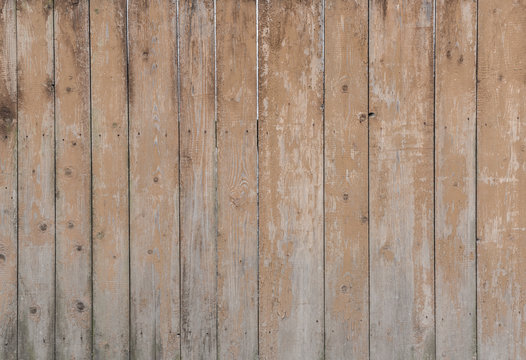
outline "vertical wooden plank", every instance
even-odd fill
[[[337,0],[327,0],[325,12],[325,214],[325,291],[326,359],[368,358],[369,321],[368,316],[368,123],[368,2],[364,0],[347,1]]]
[[[56,347],[56,359],[86,359],[91,357],[91,166],[90,131],[90,95],[89,24],[88,3],[57,0],[55,4],[55,73],[56,81],[55,110],[56,128],[55,132],[56,166]]]
[[[29,2],[18,2],[17,7],[18,94],[18,108],[19,124],[18,129],[19,227],[18,336],[18,355],[20,359],[52,359],[54,354],[55,284],[55,212],[54,95],[53,2],[42,0]]]
[[[524,101],[526,94],[526,43],[523,38],[526,31],[526,1],[479,1],[479,62],[478,75],[479,79],[477,112],[478,136],[477,216],[478,256],[478,354],[480,359],[522,359],[526,357],[526,318],[524,314],[526,303],[526,261],[526,216],[526,136],[526,105]]]
[[[127,359],[129,354],[129,245],[128,180],[128,122],[127,97],[126,0],[113,1],[101,0],[92,0],[90,4],[92,115],[92,209],[93,273],[93,350],[95,359]]]
[[[258,312],[257,283],[258,248],[257,225],[257,45],[256,1],[221,0],[216,3],[217,43],[217,90],[218,204],[218,335],[219,359],[256,359],[258,346],[257,318]]]
[[[0,284],[3,284],[0,288],[0,359],[10,360],[17,358],[17,193],[17,100],[16,55],[16,0],[2,0],[0,4]]]
[[[178,158],[178,103],[176,11],[176,2],[169,0],[158,0],[152,1],[130,0],[129,5],[129,78],[130,125],[130,191],[131,321],[131,359],[180,359],[179,269]]]
[[[433,0],[422,0],[409,2],[396,0],[372,0],[370,12],[370,164],[370,293],[371,359],[435,359],[433,242],[434,210],[433,157],[434,99],[433,72]]]
[[[216,173],[215,108],[214,2],[210,0],[202,1],[181,0],[179,4],[179,28],[180,93],[180,168],[181,254],[181,298],[182,310],[181,319],[182,335],[181,354],[183,358],[217,358],[217,318],[216,273],[217,269],[216,248]]]
[[[323,24],[322,2],[289,0],[284,2],[264,0],[259,2],[259,67],[259,98],[260,120],[259,124],[260,178],[260,352],[261,359],[318,359],[323,357],[323,294],[324,290],[323,257]]]
[[[435,205],[436,314],[437,357],[447,359],[476,359],[476,272],[475,261],[476,231],[475,226],[476,186],[475,145],[476,139],[476,19],[477,3],[472,0],[457,0],[453,1],[437,0],[436,5],[436,74],[435,169]]]

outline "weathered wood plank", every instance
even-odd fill
[[[523,38],[526,31],[526,1],[502,1],[492,0],[479,2],[479,64],[478,75],[479,79],[477,109],[478,139],[477,214],[478,258],[478,355],[480,359],[526,359],[526,320],[524,313],[526,302],[526,261],[526,166],[526,145],[524,133],[526,129],[526,105],[524,101],[526,94],[526,43]]]
[[[146,2],[139,0],[130,0],[129,5],[129,91],[130,113],[130,241],[131,330],[131,359],[180,359],[179,255],[178,178],[178,103],[176,11],[176,2],[169,0],[161,0]]]
[[[325,201],[325,290],[326,359],[368,358],[369,311],[368,286],[368,73],[368,2],[364,0],[347,1],[337,0],[327,0],[325,12]]]
[[[433,238],[434,215],[433,202],[434,191],[433,182],[433,106],[434,102],[433,81],[433,0],[422,0],[409,2],[394,0],[374,0],[371,4],[370,33],[370,172],[370,293],[371,359],[435,359],[434,305]]]
[[[256,359],[258,351],[258,302],[257,291],[258,271],[257,195],[257,46],[256,1],[221,0],[216,2],[217,96],[218,197],[218,334],[219,359]]]
[[[56,204],[56,359],[89,359],[91,355],[91,186],[90,115],[90,71],[89,48],[89,22],[88,3],[59,0],[55,2],[55,71],[56,91],[55,96]]]
[[[0,5],[0,285],[0,337],[0,359],[13,360],[17,358],[17,192],[17,94],[16,49],[16,0],[1,0]]]
[[[323,110],[323,26],[322,3],[318,1],[291,1],[280,2],[265,0],[259,2],[259,100],[260,118],[259,122],[260,231],[260,358],[265,359],[318,359],[323,357],[323,285]]]
[[[93,288],[93,351],[95,359],[127,359],[129,354],[129,256],[128,141],[126,27],[126,0],[111,1],[103,0],[92,0],[90,4],[92,115],[92,214]]]
[[[205,359],[217,357],[217,302],[216,273],[217,269],[216,248],[217,217],[216,212],[216,174],[215,105],[214,2],[210,0],[202,1],[183,0],[179,4],[179,14],[180,108],[180,202],[181,220],[180,224],[181,268],[181,297],[182,307],[181,322],[182,334],[181,354],[183,358],[201,358]]]
[[[439,0],[436,4],[436,67],[435,174],[435,221],[436,317],[437,357],[445,359],[474,359],[476,355],[476,267],[475,263],[476,231],[475,226],[476,186],[476,120],[476,19],[477,3],[471,0],[457,0],[453,1]]]
[[[52,359],[54,355],[55,295],[55,186],[54,167],[55,163],[54,140],[54,91],[53,30],[53,3],[46,0],[17,3],[18,101],[18,174],[19,184],[18,203],[19,223],[18,330],[18,358],[23,359]]]

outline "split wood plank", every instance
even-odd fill
[[[337,0],[328,0],[325,5],[325,189],[325,305],[326,359],[368,359],[369,331],[368,260],[368,105],[368,2],[364,0],[347,1]]]
[[[259,117],[260,231],[260,359],[318,359],[324,356],[323,329],[324,314],[323,215],[323,11],[321,2],[291,0],[283,2],[264,0],[259,2]]]
[[[478,277],[478,359],[526,359],[526,320],[524,313],[526,302],[526,261],[526,166],[526,143],[524,133],[526,129],[526,105],[524,101],[526,94],[526,43],[523,38],[526,31],[526,1],[502,1],[493,0],[479,2],[479,50],[477,122],[478,134],[477,215],[478,257],[477,261]]]
[[[217,286],[216,282],[217,262],[216,254],[217,246],[216,240],[217,224],[216,193],[216,144],[215,121],[215,63],[214,40],[214,1],[209,0],[201,1],[182,0],[179,4],[179,18],[180,110],[180,198],[181,296],[182,311],[181,316],[182,339],[181,352],[182,358],[217,358]]]
[[[436,67],[435,172],[435,225],[436,317],[437,357],[447,359],[476,359],[476,266],[475,262],[476,240],[475,216],[476,209],[476,89],[477,3],[471,0],[458,0],[452,1],[438,0],[436,4]]]
[[[17,191],[17,87],[16,64],[16,0],[1,0],[0,5],[0,208],[0,285],[0,337],[0,359],[13,360],[17,358]]]
[[[178,154],[179,139],[178,128],[177,29],[177,13],[176,2],[169,0],[144,1],[130,0],[128,13],[129,31],[129,92],[130,114],[130,239],[131,332],[131,359],[180,359],[179,248],[178,185],[179,181]]]
[[[88,2],[55,1],[55,102],[56,198],[56,359],[87,359],[91,357],[92,334],[91,301],[91,178],[90,93],[89,26]]]
[[[371,3],[370,18],[370,162],[370,293],[371,359],[435,359],[434,304],[434,249],[433,242],[434,211],[433,198],[434,194],[433,173],[434,162],[433,129],[434,88],[433,83],[433,29],[434,17],[433,0],[423,0],[408,2],[396,0],[375,0]]]
[[[95,359],[127,359],[129,355],[129,202],[128,142],[127,55],[126,30],[127,4],[126,0],[111,1],[103,0],[93,0],[90,4],[92,112],[92,214],[93,274],[93,351]]]
[[[17,2],[18,101],[18,169],[19,188],[18,199],[19,228],[18,325],[18,358],[23,359],[52,359],[54,355],[55,299],[55,162],[54,139],[54,57],[53,34],[53,2],[42,0],[30,2]]]
[[[257,36],[256,1],[221,0],[216,2],[217,46],[217,95],[218,199],[218,334],[219,359],[256,359],[258,351],[258,299],[257,295],[258,273],[257,178]]]

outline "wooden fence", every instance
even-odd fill
[[[0,359],[436,359],[526,359],[526,0],[67,0],[0,0]]]

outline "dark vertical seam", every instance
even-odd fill
[[[181,129],[180,124],[181,102],[181,98],[180,91],[181,93],[180,78],[180,59],[179,55],[180,49],[180,21],[179,0],[176,0],[176,27],[177,65],[176,85],[177,87],[177,133],[178,149],[177,147],[178,155],[178,199],[178,215],[177,213],[178,221],[178,246],[179,286],[179,332],[178,336],[179,340],[179,357],[182,358],[182,272],[181,249],[181,155],[181,134],[180,136]]]
[[[94,253],[93,248],[93,132],[92,85],[92,73],[91,30],[91,1],[88,1],[88,42],[89,64],[89,82],[90,120],[89,124],[90,130],[89,138],[90,144],[90,201],[89,199],[90,207],[90,260],[90,285],[91,307],[90,312],[91,348],[90,350],[91,354],[91,358],[93,358],[94,340],[94,310],[93,273],[93,257]]]
[[[479,349],[478,336],[478,240],[479,242],[478,233],[478,85],[479,81],[478,77],[479,59],[479,1],[477,0],[476,3],[476,46],[475,53],[476,51],[475,62],[475,143],[474,147],[475,157],[475,356],[478,360]]]
[[[325,0],[322,0],[322,15],[322,61],[323,65],[322,82],[323,80],[322,89],[323,98],[322,101],[322,175],[322,222],[322,247],[323,245],[322,255],[323,271],[322,278],[323,288],[322,295],[323,293],[322,304],[322,321],[323,359],[326,357],[326,231],[325,200],[325,190],[326,178],[325,169],[326,171],[325,157],[326,153],[325,148],[325,133],[326,135],[325,126],[325,117],[326,83],[325,43],[325,24],[326,20],[325,7]]]
[[[128,291],[128,360],[131,356],[131,342],[132,335],[131,330],[132,326],[131,313],[131,307],[132,303],[131,294],[131,220],[131,193],[130,189],[131,185],[130,168],[130,115],[129,96],[130,92],[129,71],[129,56],[128,21],[128,9],[129,1],[126,0],[125,34],[126,48],[126,99],[127,121],[127,155],[128,195],[128,207],[127,211],[128,221]]]
[[[16,142],[15,146],[16,156],[16,221],[15,225],[16,239],[16,309],[16,330],[16,358],[19,359],[19,320],[20,322],[19,315],[19,110],[18,112],[19,104],[19,94],[18,71],[18,5],[16,0],[13,0],[14,5],[15,23],[15,67],[16,89]]]
[[[54,176],[53,180],[54,186],[54,194],[53,198],[54,206],[54,265],[53,283],[54,293],[53,305],[54,309],[53,320],[53,350],[54,358],[56,358],[57,351],[56,347],[57,307],[57,291],[56,287],[57,283],[57,278],[56,274],[57,266],[57,192],[57,171],[56,164],[57,166],[56,153],[56,133],[57,129],[56,112],[56,68],[55,64],[56,60],[55,37],[56,36],[55,29],[55,3],[53,0],[52,11],[52,33],[53,61],[53,135],[53,140]]]
[[[436,117],[436,69],[437,65],[436,60],[436,29],[437,23],[436,0],[433,0],[433,50],[432,54],[433,58],[433,301],[433,316],[434,320],[433,324],[434,328],[434,342],[435,360],[437,357],[437,299],[436,292],[437,294],[436,279],[436,163],[437,165],[436,158],[437,154],[436,147],[436,128],[437,124]]]
[[[368,116],[367,127],[367,206],[368,218],[367,231],[368,245],[367,249],[368,265],[368,306],[367,305],[368,313],[368,357],[370,360],[371,354],[371,300],[370,302],[371,294],[371,258],[370,249],[371,245],[370,236],[371,210],[370,212],[370,118],[369,114],[371,113],[370,108],[370,36],[371,20],[370,22],[371,14],[371,2],[368,0],[367,19],[367,112]]]
[[[256,98],[256,208],[256,224],[257,228],[256,232],[257,240],[257,253],[256,257],[257,263],[256,267],[257,277],[256,295],[257,307],[256,315],[257,329],[257,344],[256,355],[259,359],[260,351],[260,277],[260,233],[259,210],[259,0],[256,0],[255,10],[256,20]]]

